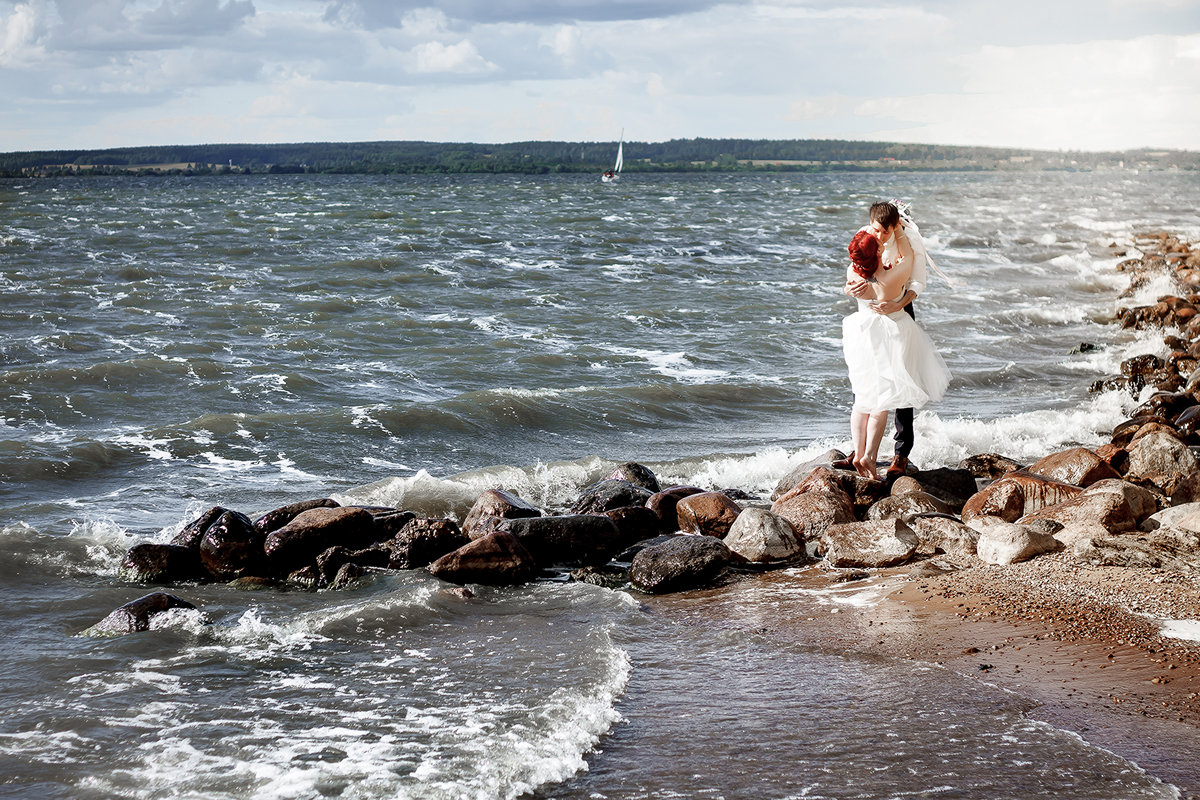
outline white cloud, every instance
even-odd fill
[[[52,26],[58,21],[56,9],[47,2],[34,1],[16,4],[7,16],[0,18],[0,65],[25,65],[34,63],[43,59],[45,54],[44,43]]]
[[[482,58],[475,46],[469,40],[463,40],[454,44],[446,45],[438,41],[425,42],[412,49],[415,60],[414,70],[419,73],[475,73],[496,71],[498,67]]]

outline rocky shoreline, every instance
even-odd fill
[[[1031,695],[1079,712],[1133,714],[1200,728],[1200,640],[1200,627],[1180,633],[1200,616],[1200,440],[1200,251],[1164,232],[1137,237],[1137,253],[1117,267],[1131,276],[1125,298],[1164,275],[1179,289],[1151,305],[1122,307],[1115,320],[1124,327],[1161,330],[1170,355],[1142,354],[1123,361],[1120,374],[1098,379],[1092,389],[1128,391],[1140,404],[1099,448],[1074,447],[1023,465],[994,452],[969,457],[953,468],[914,470],[890,485],[830,466],[843,455],[834,450],[780,478],[770,499],[688,486],[661,487],[652,471],[630,462],[583,491],[571,508],[540,509],[499,487],[482,494],[463,520],[425,519],[400,508],[342,507],[328,498],[294,504],[257,517],[215,506],[166,543],[131,547],[122,566],[125,579],[142,585],[227,581],[239,586],[345,591],[378,570],[425,569],[470,597],[469,584],[511,585],[547,577],[568,578],[660,595],[752,580],[783,581],[799,569],[817,582],[851,581],[884,574],[895,578],[886,613],[922,619],[923,635],[883,639],[865,650],[928,660],[978,662],[978,671],[1003,685],[994,662],[1010,668]],[[148,629],[153,614],[188,602],[159,591],[120,608],[92,630],[109,634]],[[1090,669],[1086,702],[1057,687],[1059,659],[1044,657],[1048,645],[1071,648],[1080,672]],[[1118,655],[1138,665],[1118,678],[1104,670]],[[954,649],[986,628],[985,642]]]

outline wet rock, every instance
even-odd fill
[[[978,537],[978,532],[957,520],[943,515],[929,515],[909,518],[905,521],[918,539],[918,552],[927,555],[942,553],[953,556],[968,556],[976,554]]]
[[[623,480],[604,480],[585,488],[571,509],[571,513],[576,515],[591,514],[631,505],[645,505],[653,493],[642,487]]]
[[[1153,394],[1133,412],[1133,416],[1158,415],[1169,421],[1173,420],[1185,410],[1195,405],[1195,400],[1189,395],[1185,393],[1169,391],[1160,391]],[[1170,378],[1165,377],[1155,384],[1163,383]]]
[[[1149,382],[1149,376],[1165,366],[1165,362],[1158,356],[1151,354],[1143,354],[1124,360],[1120,366],[1121,372],[1130,382],[1132,389],[1136,393]],[[1169,308],[1163,307],[1157,310],[1159,324],[1169,313]],[[1137,311],[1127,315],[1126,319],[1138,317]],[[1144,320],[1148,317],[1143,311],[1140,318]]]
[[[929,513],[952,513],[957,510],[951,505],[942,501],[930,494],[920,491],[913,491],[884,498],[870,507],[866,516],[867,520],[901,519],[906,520],[915,515]]]
[[[657,515],[660,521],[660,531],[665,534],[671,533],[679,530],[678,526],[677,507],[678,502],[685,497],[704,492],[701,488],[690,486],[676,486],[656,493],[646,500],[645,505]]]
[[[1157,510],[1157,504],[1152,493],[1144,488],[1120,479],[1108,479],[1094,484],[1073,498],[1041,509],[1018,519],[1019,524],[1030,525],[1038,521],[1054,521],[1064,526],[1079,525],[1096,525],[1114,533],[1136,529],[1144,519]]]
[[[424,567],[441,557],[465,545],[470,539],[452,519],[418,518],[410,521],[390,540],[380,545],[390,553],[388,567],[392,569],[414,569]]]
[[[316,591],[321,583],[319,574],[314,563],[294,571],[288,575],[286,581],[288,585],[306,591]]]
[[[975,477],[993,481],[1010,472],[1021,469],[1021,464],[1010,458],[994,453],[986,453],[970,456],[959,462],[958,468],[968,471]]]
[[[1049,455],[1036,462],[1028,468],[1029,472],[1058,482],[1082,487],[1086,487],[1100,480],[1119,478],[1120,474],[1094,452],[1085,447],[1075,447]]]
[[[1026,561],[1043,554],[1060,550],[1063,545],[1051,535],[1039,532],[1026,526],[1007,522],[993,518],[982,518],[971,521],[969,525],[979,531],[979,537],[976,544],[977,556],[986,563],[1000,565],[1004,565]]]
[[[317,508],[336,508],[340,505],[329,497],[302,501],[278,508],[268,512],[254,520],[253,527],[263,537],[286,525],[302,513]]]
[[[186,526],[171,540],[170,544],[194,549],[198,549],[203,535],[214,522],[230,509],[215,505]]]
[[[752,563],[788,563],[807,558],[804,543],[796,534],[790,523],[783,518],[767,510],[759,508],[748,508],[740,512],[723,541],[730,550]]]
[[[915,554],[919,544],[917,536],[907,524],[897,518],[832,525],[820,535],[820,552],[832,567],[876,568],[893,566],[906,562]]]
[[[583,565],[605,563],[624,546],[618,526],[605,515],[581,514],[508,520],[505,528],[516,537],[540,567]]]
[[[570,574],[573,580],[615,590],[624,588],[628,581],[628,567],[623,567],[612,564],[585,567],[574,570]]]
[[[1174,421],[1173,426],[1183,440],[1190,445],[1200,445],[1200,404],[1184,410]]]
[[[669,534],[663,534],[647,539],[638,542],[614,556],[613,561],[626,564],[630,563],[637,553],[646,548],[666,542],[685,534],[673,533]]]
[[[812,492],[843,492],[855,510],[856,515],[864,513],[873,504],[889,494],[890,490],[887,484],[881,481],[864,478],[856,473],[843,470],[835,470],[825,467],[816,467],[801,481],[793,489],[788,495]],[[777,503],[784,499],[780,497]]]
[[[659,482],[653,471],[643,465],[633,462],[627,462],[617,467],[606,479],[624,481],[643,488],[652,494],[662,491]]]
[[[662,527],[660,518],[654,511],[645,506],[628,506],[621,508],[613,509],[600,514],[613,521],[619,533],[619,548],[623,549],[635,543],[658,535]]]
[[[825,530],[834,525],[855,522],[856,516],[848,494],[836,485],[812,486],[806,491],[800,486],[776,501],[770,510],[790,523],[803,542],[816,542]]]
[[[1006,474],[981,490],[969,499],[963,508],[961,515],[964,523],[979,517],[994,516],[1013,523],[1021,517],[1076,496],[1082,491],[1081,487],[1065,484],[1032,474],[1023,469]]]
[[[788,494],[816,468],[821,466],[832,470],[832,462],[845,459],[847,455],[836,449],[831,449],[825,453],[801,464],[791,470],[782,478],[778,481],[770,497],[773,502]]]
[[[538,566],[533,556],[511,532],[497,531],[471,541],[454,551],[439,558],[428,566],[428,571],[437,577],[457,584],[474,583],[489,585],[513,585],[528,582],[538,574]]]
[[[464,520],[461,530],[470,538],[477,538],[489,529],[495,529],[495,525],[488,526],[481,524],[486,520],[511,519],[541,516],[541,511],[516,495],[500,489],[492,489],[484,492],[479,496]]]
[[[1135,436],[1145,427],[1149,425],[1167,425],[1167,420],[1160,416],[1142,416],[1127,420],[1114,428],[1110,441],[1115,445],[1125,448],[1130,444]]]
[[[392,509],[384,512],[372,514],[374,525],[374,538],[377,543],[381,543],[393,538],[411,522],[418,518],[414,512],[404,510]]]
[[[200,541],[199,548],[200,557],[204,567],[213,578],[220,581],[228,581],[243,577],[262,574],[264,567],[263,536],[255,529],[250,519],[246,515],[228,510],[209,526]]]
[[[1128,445],[1129,457],[1125,476],[1131,479],[1148,481],[1168,496],[1172,496],[1188,476],[1197,471],[1197,461],[1186,444],[1176,437],[1164,431],[1156,431],[1147,435],[1137,437]]]
[[[374,542],[375,533],[373,516],[368,512],[357,508],[318,507],[299,514],[288,523],[267,535],[263,546],[269,568],[273,574],[289,574],[314,561],[317,555],[337,544],[357,550]]]
[[[682,498],[677,505],[678,529],[684,532],[724,538],[741,512],[740,506],[721,492],[705,492]]]
[[[1127,465],[1128,455],[1128,451],[1124,448],[1111,443],[1097,446],[1093,451],[1096,455],[1111,466],[1118,474],[1123,476]]]
[[[632,559],[629,574],[630,583],[636,588],[646,592],[658,594],[708,587],[718,580],[736,557],[722,541],[713,537],[680,535],[663,542],[643,549]]]
[[[154,592],[120,606],[99,622],[89,628],[86,632],[91,635],[117,635],[150,630],[152,617],[174,608],[195,609],[194,605],[176,596],[161,592]]]
[[[130,548],[122,562],[121,573],[125,580],[144,583],[174,583],[204,579],[208,577],[199,556],[198,550],[179,545],[167,544],[143,543]]]
[[[343,591],[354,587],[368,572],[359,564],[352,561],[342,565],[329,585],[329,591]]]
[[[936,468],[927,470],[921,470],[913,476],[923,491],[936,497],[953,508],[954,513],[960,511],[967,500],[978,491],[976,476],[971,470],[963,468]],[[893,494],[897,493],[893,484]]]

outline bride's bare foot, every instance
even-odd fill
[[[874,460],[865,458],[860,459],[856,458],[853,463],[856,471],[860,476],[870,480],[878,480],[878,476],[875,467]]]

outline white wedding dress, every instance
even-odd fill
[[[901,408],[919,408],[944,396],[951,377],[949,370],[929,337],[903,309],[886,316],[872,311],[868,300],[858,300],[858,310],[843,319],[843,348],[854,395],[853,411],[870,413]]]

